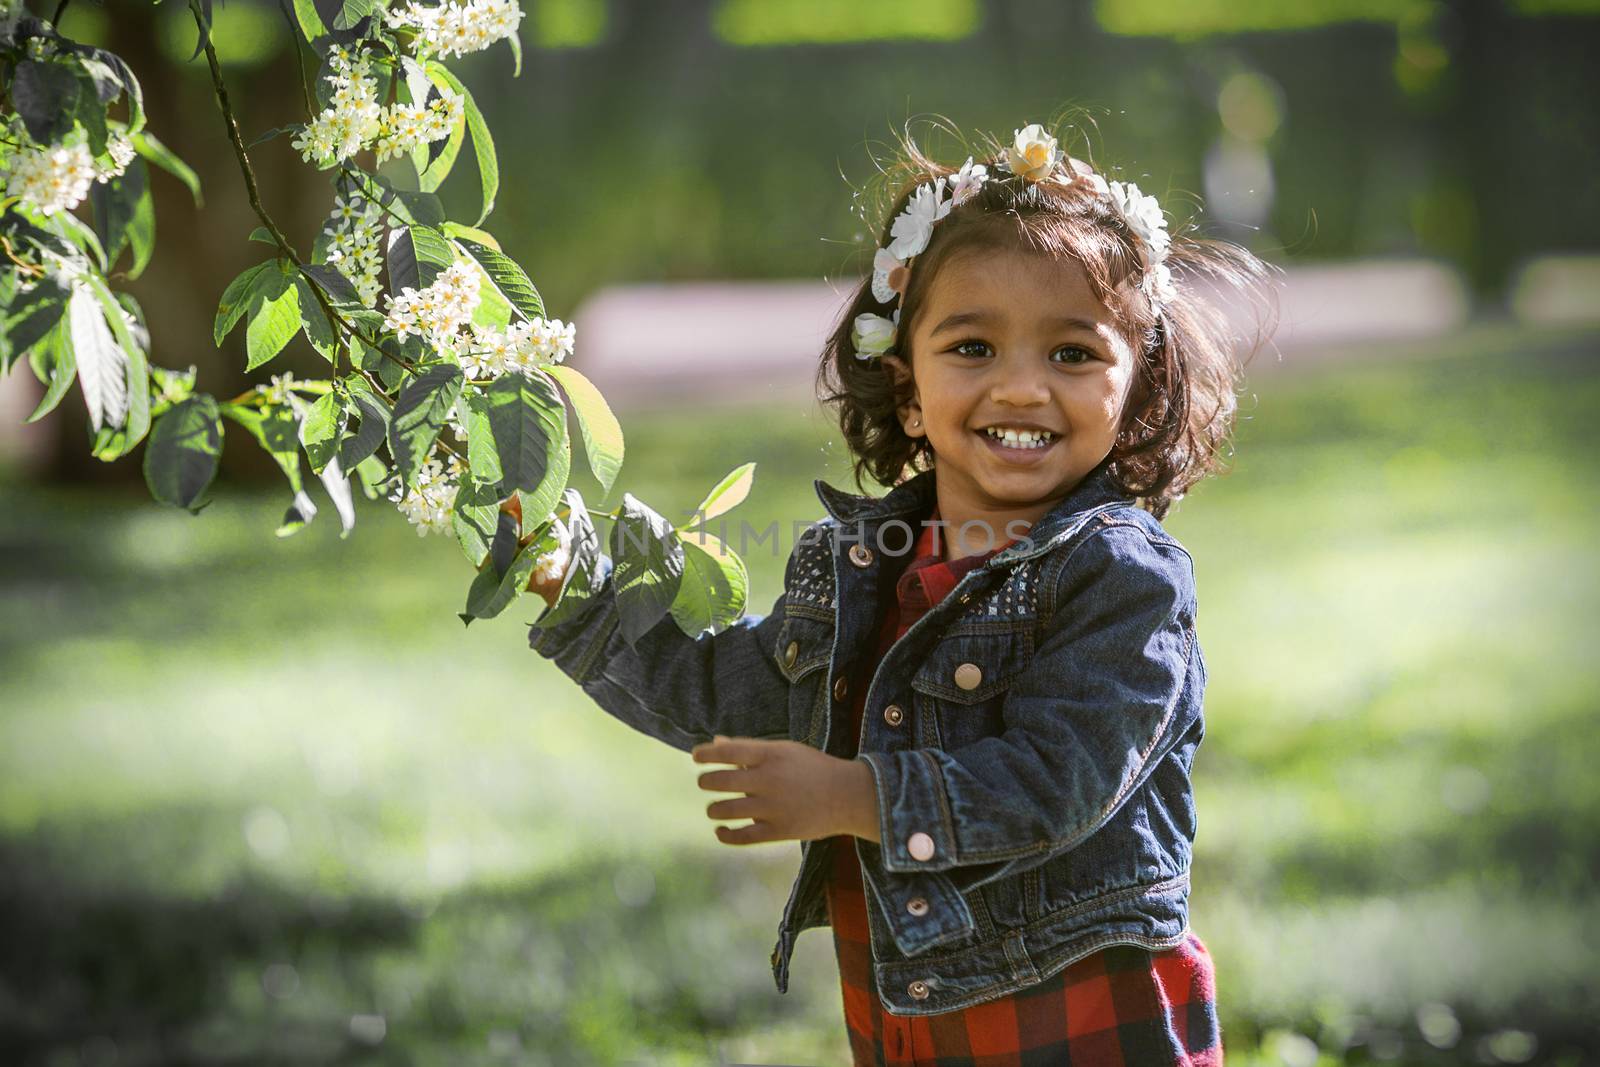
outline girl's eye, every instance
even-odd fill
[[[1052,355],[1067,354],[1068,358],[1060,361],[1068,364],[1077,365],[1091,360],[1095,357],[1091,351],[1080,346],[1066,346],[1058,350]]]
[[[974,340],[967,340],[956,345],[952,350],[961,354],[966,355],[983,356],[983,351],[973,352],[964,351],[974,347],[981,350],[989,348],[985,342]]]

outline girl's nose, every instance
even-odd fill
[[[992,403],[1019,406],[1035,405],[1048,402],[1050,393],[1044,374],[1031,360],[1016,360],[994,368],[995,374],[989,390],[989,398]]]

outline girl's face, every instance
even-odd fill
[[[952,255],[933,280],[909,343],[915,398],[899,411],[907,434],[927,437],[936,455],[936,478],[942,514],[979,517],[987,513],[1036,519],[1067,494],[1108,454],[1115,440],[1135,372],[1135,356],[1076,260],[1064,262],[1015,250]],[[995,436],[1008,428],[1024,439]]]

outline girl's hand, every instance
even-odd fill
[[[732,845],[788,840],[813,840],[845,833],[878,842],[878,805],[872,773],[864,761],[839,759],[797,741],[717,736],[710,742],[698,744],[690,751],[695,762],[736,764],[736,769],[707,771],[697,779],[701,789],[745,794],[736,798],[715,801],[707,806],[708,818],[724,820],[749,818],[755,821],[745,826],[714,828],[719,840]]]
[[[564,585],[566,573],[571,564],[571,533],[560,519],[555,519],[552,528],[558,542],[558,547],[540,557],[526,587],[527,591],[538,594],[551,606],[556,602]]]

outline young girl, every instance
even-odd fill
[[[711,819],[752,821],[714,831],[727,844],[799,840],[802,855],[771,963],[781,993],[796,934],[812,926],[832,926],[850,1045],[856,1064],[1221,1064],[1211,958],[1188,924],[1189,866],[1196,823],[1189,772],[1203,729],[1204,664],[1196,639],[1192,560],[1158,519],[1215,465],[1235,412],[1230,335],[1195,283],[1253,288],[1265,272],[1243,249],[1170,233],[1157,201],[1063,153],[1047,130],[1032,124],[951,167],[930,160],[908,138],[874,264],[825,351],[818,378],[862,473],[893,489],[877,498],[815,484],[828,516],[811,525],[789,555],[783,591],[768,616],[749,615],[721,634],[688,638],[667,618],[630,645],[618,634],[614,598],[598,595],[575,616],[531,631],[530,645],[565,669],[607,712],[719,769],[700,775],[702,789],[738,795],[708,805]],[[529,586],[556,603],[560,575]]]

